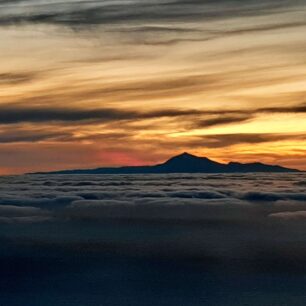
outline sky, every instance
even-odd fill
[[[26,172],[106,166],[156,164],[184,151],[211,158],[220,162],[236,161],[245,162],[258,161],[306,170],[306,51],[306,0],[141,0],[0,0],[0,174],[17,174]]]

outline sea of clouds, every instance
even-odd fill
[[[236,306],[241,305],[305,305],[304,289],[306,285],[306,173],[285,174],[202,174],[138,175],[36,175],[0,177],[0,304],[8,306],[28,305],[35,306],[134,305],[138,306],[149,305],[179,306],[216,305]]]
[[[277,263],[281,261],[295,266],[306,262],[306,173],[295,174],[211,174],[133,175],[94,175],[70,176],[66,175],[50,176],[37,175],[4,177],[0,177],[0,224],[2,245],[10,245],[10,251],[26,246],[31,249],[38,246],[51,249],[64,248],[74,250],[85,249],[89,252],[98,252],[102,254],[120,254],[132,256],[149,256],[199,259],[204,261],[212,260],[248,262]]]

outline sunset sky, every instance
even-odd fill
[[[105,166],[152,164],[162,162],[170,156],[186,151],[222,162],[235,161],[245,162],[258,161],[306,170],[306,0],[93,0],[0,0],[0,174],[14,174],[27,172]]]

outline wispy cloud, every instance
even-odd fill
[[[218,0],[214,1],[186,0],[133,0],[107,1],[63,0],[2,0],[0,4],[0,35],[5,43],[0,49],[1,60],[0,83],[0,136],[3,173],[28,171],[37,158],[37,167],[62,167],[66,162],[69,167],[81,166],[87,162],[90,166],[110,164],[119,165],[128,161],[155,163],[179,150],[193,150],[201,154],[217,157],[236,154],[241,159],[247,158],[256,147],[255,160],[272,156],[279,156],[275,148],[277,144],[287,166],[303,167],[305,155],[303,150],[305,126],[303,119],[305,112],[305,42],[304,38],[306,0],[269,0],[265,1],[245,0]],[[58,159],[51,159],[57,150]],[[20,151],[25,152],[25,157],[21,159]]]

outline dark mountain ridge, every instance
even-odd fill
[[[36,174],[150,174],[150,173],[154,174],[180,173],[237,173],[260,172],[300,172],[299,170],[287,168],[276,165],[269,165],[257,162],[253,163],[247,163],[231,162],[227,164],[219,163],[204,157],[199,157],[185,152],[185,153],[175,156],[163,163],[151,166],[136,166],[114,167],[90,169],[86,169],[66,170],[50,172],[45,172],[33,173]]]

